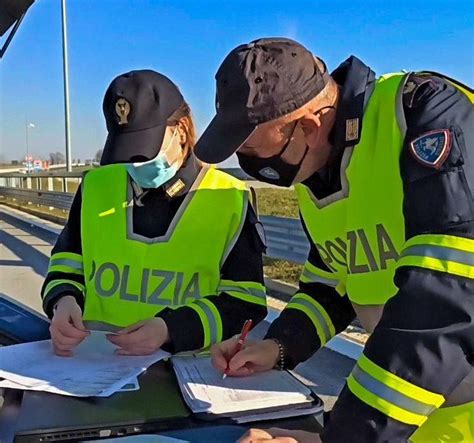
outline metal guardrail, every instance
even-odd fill
[[[267,243],[266,257],[283,260],[301,264],[305,263],[309,250],[309,244],[299,219],[271,216],[260,216],[265,231]],[[22,174],[17,174],[21,177],[17,179],[16,174],[12,176],[0,175],[0,203],[3,197],[13,199],[19,202],[28,203],[66,210],[70,209],[75,193],[46,190],[37,185],[37,189],[31,189],[31,181],[30,188],[20,187],[20,181],[24,186],[24,180],[29,178],[40,179],[35,175],[26,177]],[[80,179],[83,174],[71,173],[61,173],[61,175],[47,176],[48,180],[55,178],[63,180],[62,189],[67,189],[67,181],[72,178]],[[235,172],[239,169],[235,167],[235,171],[231,171],[232,175],[238,176]],[[241,173],[239,178],[246,178],[245,174]],[[47,187],[52,189],[51,181]]]
[[[75,172],[69,173],[62,173],[59,175],[52,172],[47,173],[41,172],[43,173],[26,174],[15,172],[16,173],[0,174],[0,187],[31,190],[32,189],[48,191],[54,191],[55,187],[54,180],[60,181],[59,182],[62,192],[68,192],[68,185],[72,183],[76,183],[76,189],[82,178],[83,174]]]
[[[56,178],[60,178],[64,177],[69,178],[82,178],[84,172],[68,172],[62,171],[58,172],[53,170],[36,172],[27,174],[22,172],[3,172],[0,168],[0,180],[3,178],[15,177],[18,178],[46,178],[51,177]],[[221,170],[241,180],[255,180],[245,173],[242,169],[237,167],[231,168],[218,168]]]
[[[271,216],[259,216],[264,227],[267,243],[267,248],[266,255],[271,258],[279,259],[301,264],[305,263],[310,248],[309,243],[299,219]]]
[[[65,210],[69,210],[73,200],[74,194],[70,193],[59,192],[39,190],[33,190],[13,188],[3,187],[0,186],[0,203],[2,197],[10,198],[20,202],[35,204]]]

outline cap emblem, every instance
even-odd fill
[[[280,178],[280,174],[272,168],[270,167],[265,167],[259,171],[259,174],[267,179],[276,180]]]
[[[115,109],[116,113],[119,118],[120,119],[118,123],[119,125],[128,124],[128,116],[130,112],[130,104],[126,99],[122,98],[121,98],[119,99],[118,99],[115,105]]]

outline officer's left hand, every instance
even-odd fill
[[[121,330],[115,335],[111,334],[107,335],[108,340],[120,348],[116,353],[120,355],[146,355],[151,354],[156,351],[165,343],[169,340],[168,328],[163,319],[156,317],[147,320],[141,321]]]
[[[250,429],[244,436],[239,439],[237,443],[322,443],[319,434],[311,433],[305,431],[293,430],[289,430],[277,428],[271,428],[267,430],[255,429]]]

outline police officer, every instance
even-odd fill
[[[108,133],[100,167],[87,173],[72,205],[68,221],[53,248],[47,276],[41,291],[45,313],[52,318],[51,335],[56,355],[70,356],[73,348],[87,336],[90,329],[118,330],[118,335],[110,335],[109,340],[119,347],[122,354],[149,354],[162,347],[172,352],[201,348],[236,334],[247,318],[259,322],[266,315],[266,300],[263,282],[262,257],[263,244],[256,229],[257,219],[248,198],[249,192],[244,183],[222,172],[204,165],[196,159],[192,151],[195,140],[194,124],[189,109],[176,85],[166,77],[154,71],[144,70],[126,73],[113,80],[105,95],[103,107]]]
[[[265,340],[250,344],[229,362],[234,376],[267,370],[277,365],[291,368],[305,360],[358,316],[366,330],[372,333],[337,402],[321,437],[324,442],[441,441],[474,441],[474,129],[473,92],[453,79],[430,72],[388,74],[377,78],[371,68],[353,55],[329,75],[323,62],[298,43],[288,39],[270,38],[239,46],[229,53],[217,72],[217,114],[196,146],[196,155],[205,162],[220,162],[236,151],[242,169],[259,180],[282,186],[295,185],[301,216],[311,248],[296,294],[269,330]],[[214,365],[223,371],[235,343],[232,339],[213,348]],[[254,433],[241,441],[263,441],[281,434]]]

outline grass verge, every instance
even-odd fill
[[[258,204],[259,215],[269,215],[293,218],[298,218],[299,215],[298,204],[295,191],[291,190],[274,188],[258,188],[256,189]]]

